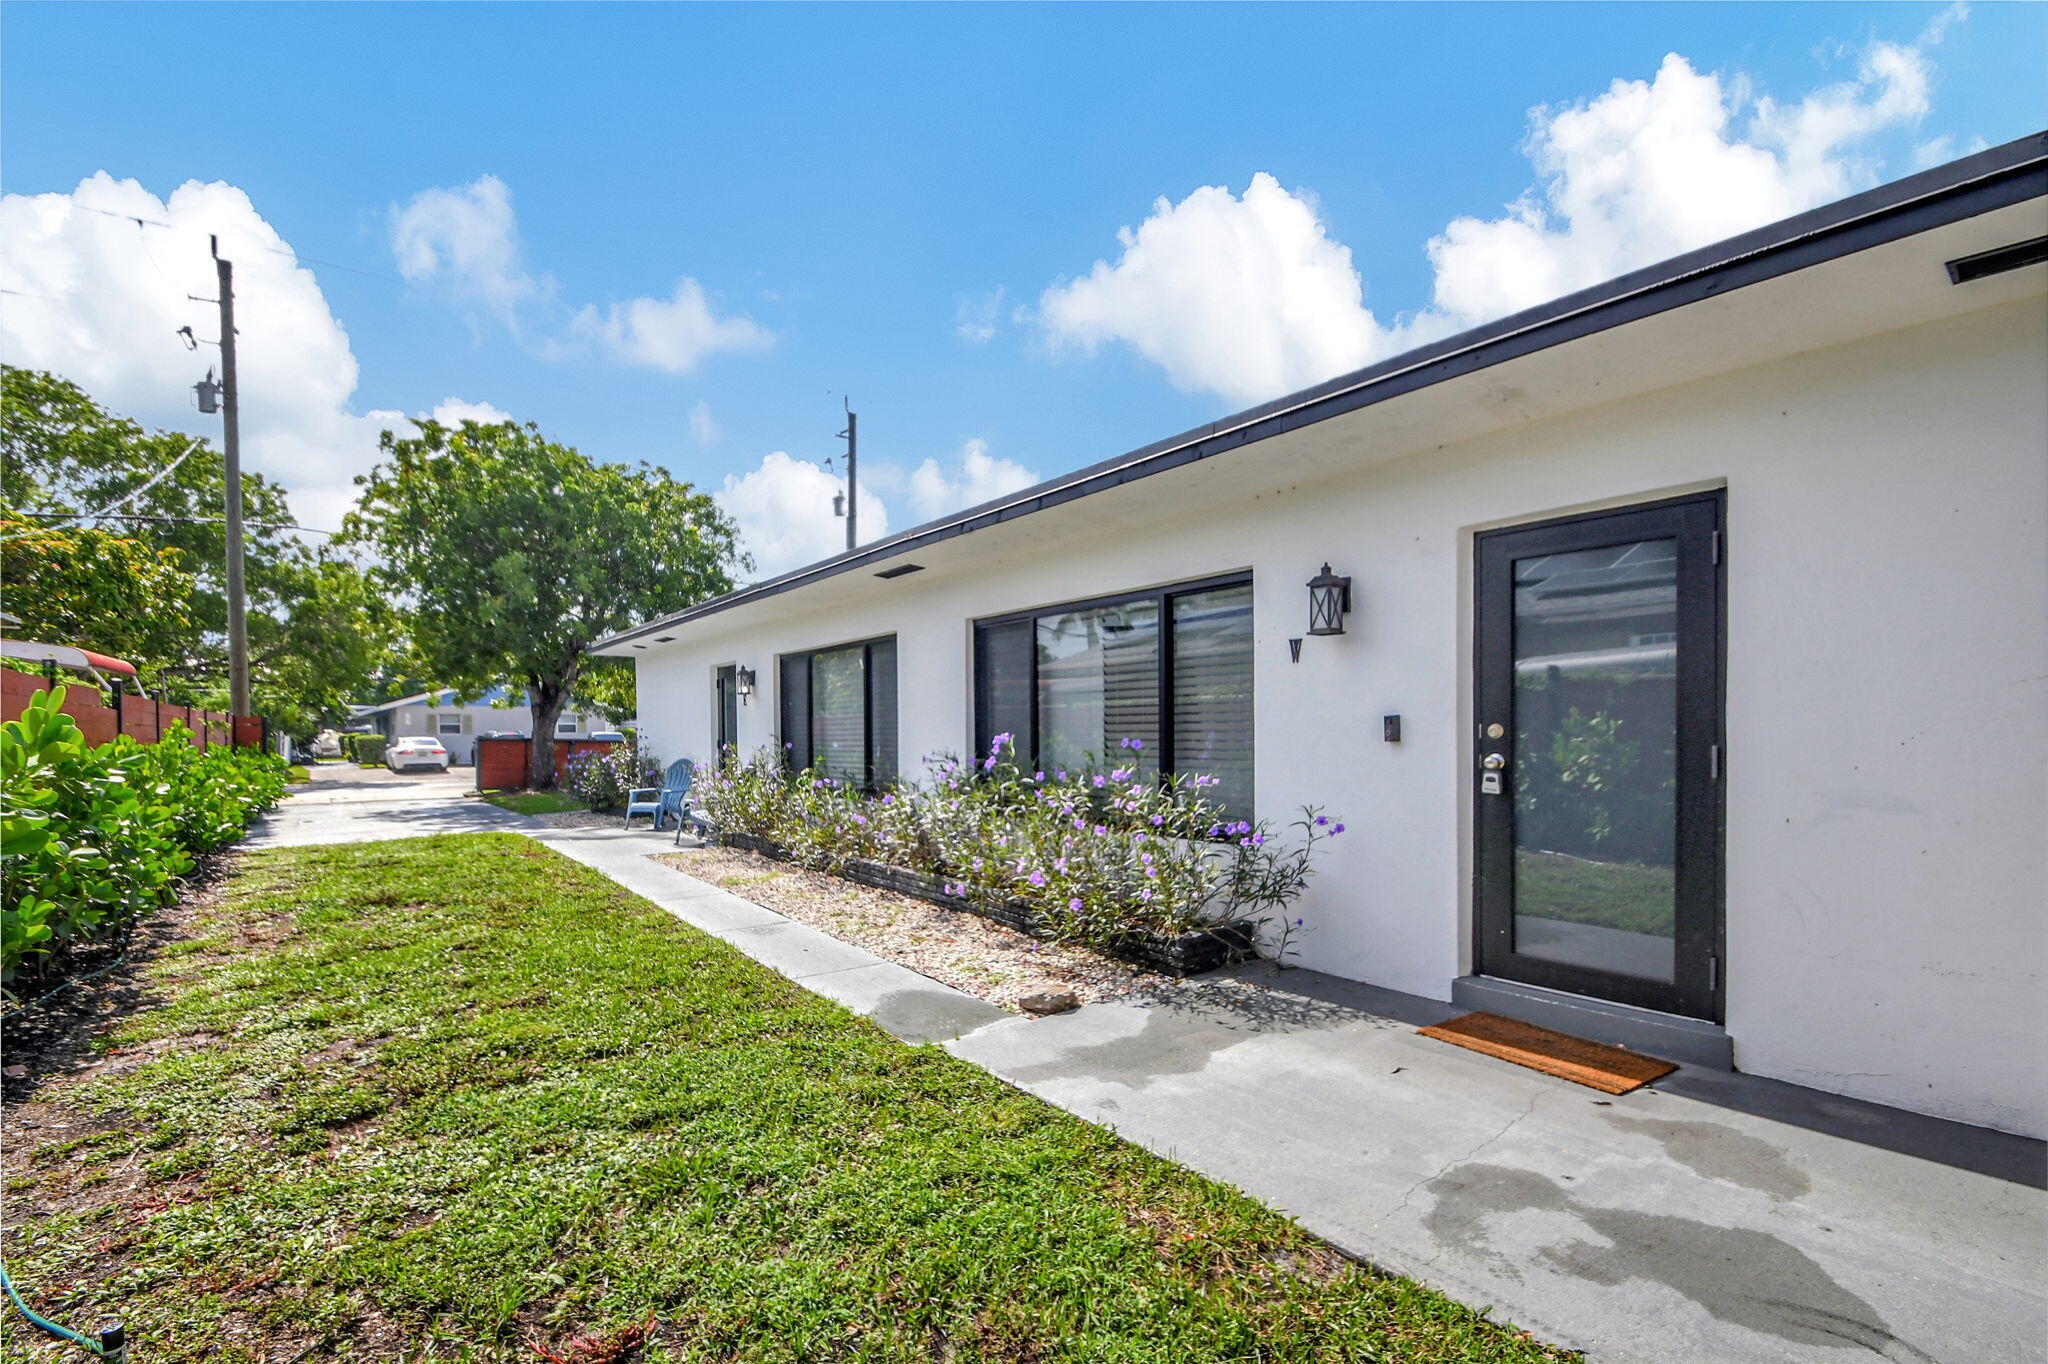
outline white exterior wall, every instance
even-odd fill
[[[911,554],[936,566],[904,580],[810,587],[688,624],[679,642],[637,653],[643,731],[664,759],[710,751],[713,668],[730,662],[757,670],[759,692],[739,713],[744,748],[775,743],[776,655],[889,632],[898,637],[900,750],[909,776],[918,756],[971,743],[970,622],[990,614],[1247,568],[1255,572],[1257,808],[1270,819],[1315,802],[1348,822],[1304,903],[1303,964],[1440,999],[1471,966],[1471,537],[1476,530],[1724,485],[1727,489],[1726,1021],[1740,1069],[1973,1123],[2048,1136],[2043,1013],[2048,822],[2048,320],[2039,296],[1507,429],[1292,485],[1274,471],[1341,459],[1352,417],[1334,418],[1188,470],[1146,479],[961,541],[973,551]],[[1343,638],[1306,638],[1298,665],[1285,644],[1306,626],[1306,582],[1325,558],[1353,579],[1356,608]],[[1382,742],[1380,716],[1402,714],[1404,742]]]

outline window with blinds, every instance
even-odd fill
[[[897,769],[896,644],[892,637],[781,657],[780,666],[781,727],[787,761],[793,770],[812,768],[825,776],[867,789],[894,781]]]
[[[996,734],[1010,733],[1019,759],[1039,767],[1083,766],[1092,760],[1132,761],[1126,739],[1140,740],[1136,763],[1143,771],[1214,776],[1218,784],[1209,794],[1238,817],[1251,817],[1254,725],[1250,580],[1237,577],[1076,604],[980,622],[976,626],[975,707],[978,752],[986,755]]]

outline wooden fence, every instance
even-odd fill
[[[511,790],[526,788],[531,739],[526,738],[478,738],[476,746],[477,790]],[[564,781],[568,759],[579,753],[608,751],[617,745],[617,740],[565,739],[555,743],[556,783]]]
[[[234,717],[193,707],[168,704],[138,694],[118,694],[119,709],[108,705],[101,692],[87,682],[70,682],[61,709],[75,720],[88,743],[100,745],[124,733],[141,743],[154,744],[177,723],[183,723],[191,732],[190,743],[202,750],[217,745],[261,747],[265,744],[265,723],[261,717]],[[35,692],[50,688],[47,678],[9,668],[0,668],[0,721],[18,719]]]

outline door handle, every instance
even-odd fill
[[[1498,752],[1484,754],[1481,761],[1482,773],[1480,780],[1480,793],[1486,795],[1502,796],[1506,794],[1502,772],[1507,762],[1505,755]]]
[[[1495,752],[1486,754],[1482,759],[1481,765],[1484,770],[1491,772],[1498,772],[1506,766],[1506,759],[1503,754]]]

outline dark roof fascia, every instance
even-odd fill
[[[1957,160],[1593,286],[975,507],[598,640],[591,648],[611,647],[959,536],[1199,461],[1498,364],[2029,199],[2048,196],[2048,130]]]

